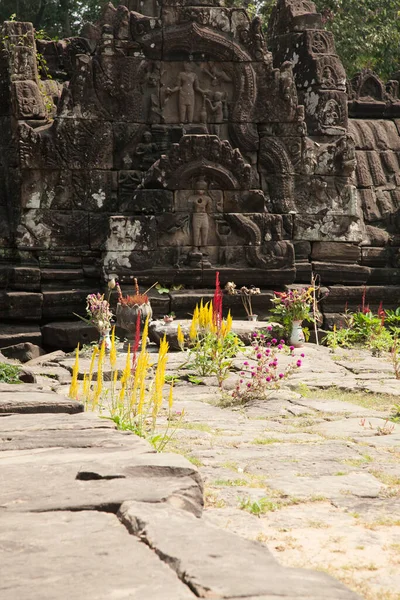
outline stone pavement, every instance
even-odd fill
[[[302,366],[285,388],[272,394],[268,400],[254,402],[243,407],[223,408],[219,406],[216,387],[195,385],[188,395],[187,384],[175,387],[176,407],[186,412],[186,424],[178,431],[175,446],[197,464],[205,482],[205,520],[245,537],[265,543],[282,564],[294,567],[313,568],[331,573],[368,600],[398,600],[400,596],[400,425],[385,421],[393,412],[393,405],[400,402],[400,382],[394,378],[390,362],[372,356],[366,351],[334,351],[308,344],[304,350],[306,355]],[[231,377],[226,387],[232,387]],[[244,368],[239,360],[237,367]]]
[[[180,452],[156,454],[147,443],[126,432],[117,432],[111,423],[90,413],[71,414],[71,401],[62,414],[54,412],[65,402],[71,359],[62,355],[34,359],[36,383],[19,385],[15,401],[20,408],[22,396],[36,398],[42,414],[10,414],[10,407],[0,415],[0,546],[1,560],[0,597],[13,600],[130,598],[170,600],[199,597],[263,600],[281,597],[289,599],[347,599],[360,597],[392,600],[400,597],[400,507],[399,424],[389,435],[377,435],[400,391],[385,362],[362,353],[346,352],[329,353],[327,349],[308,345],[304,367],[289,384],[301,392],[286,387],[267,400],[240,407],[222,408],[214,379],[208,377],[201,386],[180,380],[175,386],[176,411],[185,409],[186,417],[169,449]],[[168,368],[172,374],[184,361],[181,353],[172,353]],[[362,392],[375,385],[390,395],[376,396]],[[9,399],[9,386],[0,386],[0,408],[3,395]],[[201,519],[203,491],[202,478],[205,482],[206,507]],[[359,596],[340,584],[339,579],[358,592]],[[226,382],[227,389],[233,385],[234,376]],[[46,408],[43,395],[51,396]]]

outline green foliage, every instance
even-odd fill
[[[108,4],[108,0],[1,0],[0,7],[0,22],[7,20],[27,21],[32,23],[36,29],[44,29],[51,38],[58,37],[69,37],[73,35],[77,35],[85,22],[93,22],[98,19],[101,9]]]
[[[249,498],[243,498],[239,499],[239,508],[257,516],[259,516],[268,512],[275,511],[280,507],[276,504],[267,498],[263,497],[258,500],[253,501]]]
[[[190,367],[194,369],[199,375],[204,376],[216,375],[221,388],[223,382],[227,377],[234,358],[243,344],[235,333],[230,332],[225,337],[213,332],[209,332],[202,336],[199,336],[194,346],[190,350]]]
[[[400,56],[400,8],[398,0],[316,0],[317,9],[321,12],[327,29],[335,35],[336,48],[349,77],[364,67],[370,68],[376,71],[382,78],[387,79],[399,68]]]
[[[350,348],[356,345],[364,346],[369,349],[375,354],[379,355],[382,352],[386,352],[392,349],[394,341],[393,333],[385,327],[387,319],[381,316],[374,315],[370,310],[353,313],[347,311],[344,316],[345,323],[345,327],[338,329],[335,326],[333,331],[327,333],[323,340],[329,347],[334,348],[341,347]]]
[[[12,365],[4,363],[0,363],[0,383],[16,384],[20,384],[21,382],[19,379],[19,367],[15,365]]]

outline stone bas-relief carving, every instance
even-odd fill
[[[259,16],[251,20],[244,9],[187,1],[163,3],[125,2],[123,6],[106,5],[97,23],[85,26],[80,37],[67,40],[38,42],[49,69],[38,71],[33,26],[11,22],[4,25],[4,56],[0,64],[0,175],[0,212],[2,219],[0,250],[22,253],[31,261],[46,260],[46,266],[91,263],[103,274],[137,275],[140,280],[208,284],[215,269],[240,284],[292,283],[297,275],[293,247],[301,242],[311,251],[302,253],[302,262],[312,255],[313,243],[364,244],[358,255],[377,279],[391,276],[400,243],[400,105],[396,78],[386,87],[371,71],[361,73],[348,84],[330,32],[326,32],[312,2],[300,0],[277,0],[269,28],[268,52]],[[350,272],[355,253],[348,256]],[[351,113],[359,118],[349,120],[348,101]]]

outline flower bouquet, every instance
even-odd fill
[[[240,296],[249,321],[256,321],[258,316],[253,313],[252,304],[252,296],[261,293],[259,288],[252,286],[249,288],[242,286],[238,291],[236,288],[236,284],[233,282],[228,282],[225,287],[225,289],[229,295],[240,295]]]
[[[111,311],[109,301],[104,298],[104,294],[99,293],[95,294],[93,293],[88,295],[86,299],[86,312],[87,316],[83,317],[74,313],[79,318],[89,325],[93,325],[98,331],[100,335],[99,344],[101,345],[104,340],[106,349],[107,351],[111,348],[110,334],[112,323],[113,314]]]
[[[314,287],[299,289],[293,289],[286,292],[274,292],[274,298],[270,301],[275,305],[271,311],[284,326],[290,336],[290,343],[296,347],[302,346],[305,340],[302,325],[302,321],[313,321],[313,317],[312,312]]]

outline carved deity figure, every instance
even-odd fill
[[[224,102],[223,100],[224,96],[223,92],[215,92],[214,94],[213,101],[206,99],[206,103],[208,108],[208,112],[214,116],[210,120],[212,121],[209,127],[210,133],[216,135],[220,138],[220,133],[221,125],[224,120]]]
[[[341,118],[341,113],[339,104],[333,99],[329,99],[322,112],[322,116],[321,121],[322,125],[326,127],[339,125]]]
[[[323,85],[327,87],[336,88],[337,86],[337,82],[335,73],[333,69],[329,66],[325,66],[322,73],[322,81]]]
[[[156,155],[158,151],[157,145],[152,140],[152,135],[149,131],[145,131],[143,135],[142,142],[137,145],[136,151],[136,155],[140,157],[141,161],[142,167],[146,169],[150,168],[156,160]]]
[[[177,85],[173,88],[167,88],[167,97],[176,92],[178,93],[178,102],[179,118],[181,123],[193,123],[195,104],[195,93],[197,92],[204,98],[206,92],[200,88],[198,77],[192,70],[190,63],[186,62],[184,65],[184,71],[180,72],[178,76]]]
[[[212,200],[209,195],[206,194],[207,187],[207,183],[204,178],[200,178],[195,185],[196,192],[190,196],[188,200],[189,205],[192,211],[193,246],[193,251],[201,252],[201,248],[206,246],[207,244],[209,228],[209,219],[208,214],[210,211]]]

